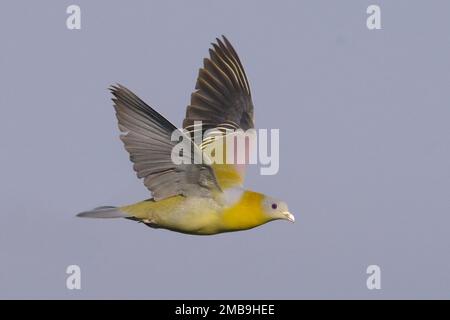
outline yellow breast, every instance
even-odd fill
[[[264,197],[262,194],[250,191],[245,191],[238,202],[234,205],[228,208],[224,209],[221,215],[221,222],[225,231],[229,231],[249,229],[265,223],[269,221],[268,216],[263,212],[262,202]]]

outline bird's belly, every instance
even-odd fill
[[[162,228],[184,233],[200,235],[206,235],[218,233],[220,228],[220,218],[221,206],[214,200],[210,198],[193,198],[175,197],[152,203],[147,210],[145,219],[151,222],[150,224],[157,228]]]
[[[202,211],[200,212],[186,212],[178,214],[171,214],[167,215],[158,221],[157,226],[160,228],[164,228],[166,229],[183,233],[199,235],[208,235],[218,233],[220,229],[220,220],[217,214],[218,213]]]

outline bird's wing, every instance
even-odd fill
[[[130,155],[130,159],[134,164],[134,168],[139,178],[144,178],[144,184],[152,193],[155,200],[159,200],[176,195],[183,195],[210,196],[211,192],[220,190],[213,170],[208,163],[208,159],[202,152],[200,148],[193,143],[187,135],[179,130],[179,134],[190,146],[190,152],[182,153],[183,159],[190,161],[179,164],[175,164],[172,160],[172,153],[178,141],[171,141],[172,134],[177,128],[128,89],[120,85],[110,87],[114,96],[113,100],[120,129],[123,133],[121,139]],[[195,164],[192,159],[204,159],[200,164]]]
[[[203,135],[207,130],[213,132],[205,136],[201,145],[202,150],[214,140],[213,137],[218,133],[227,134],[227,130],[234,130],[241,129],[245,131],[254,128],[253,105],[248,80],[241,62],[235,50],[227,39],[223,35],[223,40],[217,39],[217,43],[212,44],[213,48],[209,49],[210,57],[204,59],[204,66],[199,71],[195,89],[191,96],[191,102],[186,111],[186,116],[183,122],[183,128],[189,131],[193,136],[197,130],[195,125],[196,121],[201,121]],[[243,165],[238,166],[228,163],[226,164],[212,164],[221,188],[237,185],[242,185],[244,176]]]

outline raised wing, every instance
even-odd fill
[[[209,50],[210,57],[204,59],[204,66],[200,69],[194,92],[191,96],[191,102],[186,111],[186,116],[183,122],[183,128],[194,134],[200,131],[195,124],[200,120],[203,139],[201,146],[202,149],[214,147],[224,148],[224,158],[231,159],[227,157],[233,147],[233,152],[243,152],[246,156],[251,152],[248,148],[237,150],[235,146],[225,143],[225,135],[229,135],[230,130],[236,131],[238,129],[246,130],[254,128],[254,114],[249,83],[240,59],[230,42],[223,35],[223,40],[217,39],[217,43],[212,44],[213,48]],[[223,188],[243,185],[245,165],[222,161],[221,164],[212,164],[219,185]],[[216,139],[218,135],[223,135],[223,139]],[[235,136],[240,135],[235,132]],[[212,142],[216,145],[211,146]],[[208,131],[207,135],[203,134]]]
[[[152,193],[155,200],[159,200],[176,195],[210,196],[213,191],[220,191],[215,175],[205,156],[199,147],[194,144],[184,133],[178,132],[191,146],[190,151],[182,154],[189,162],[176,165],[172,160],[172,152],[179,141],[171,141],[172,134],[177,128],[128,89],[120,85],[110,87],[114,97],[113,99],[120,130],[125,133],[120,137],[130,155],[130,160],[134,163],[133,167],[139,178],[144,178],[144,184]],[[195,164],[193,159],[204,159],[200,164]]]
[[[253,104],[251,98],[250,87],[245,73],[239,58],[236,52],[228,40],[223,35],[223,40],[217,39],[217,44],[213,43],[213,49],[209,49],[210,58],[204,58],[204,67],[200,69],[195,89],[191,96],[191,102],[186,111],[186,116],[183,122],[183,128],[188,130],[192,129],[195,121],[202,121],[203,131],[213,128],[225,127],[235,129],[239,128],[246,130],[250,128],[254,128],[253,109]]]

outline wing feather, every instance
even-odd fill
[[[202,122],[202,135],[208,130],[208,135],[204,136],[201,146],[204,150],[214,142],[217,148],[226,148],[225,137],[230,130],[241,129],[245,131],[254,128],[253,105],[249,83],[241,62],[235,50],[229,41],[223,35],[223,40],[217,39],[209,50],[209,58],[203,59],[203,68],[200,69],[194,91],[191,96],[191,101],[186,111],[186,116],[183,122],[183,127],[193,135],[200,130],[193,125],[197,120]],[[212,164],[218,182],[221,188],[242,185],[244,172],[242,165],[223,164]],[[213,138],[221,134],[225,136],[219,142]]]
[[[114,96],[113,100],[119,127],[122,132],[121,139],[130,155],[130,160],[134,163],[133,167],[139,178],[143,178],[145,186],[151,191],[156,201],[172,196],[179,195],[211,196],[212,191],[221,191],[212,168],[205,160],[199,164],[194,164],[192,159],[206,159],[200,148],[193,143],[187,135],[182,136],[191,144],[191,152],[182,154],[184,162],[178,165],[173,162],[171,157],[173,149],[179,141],[171,141],[172,132],[178,129],[129,90],[121,85],[111,86],[111,91]]]

